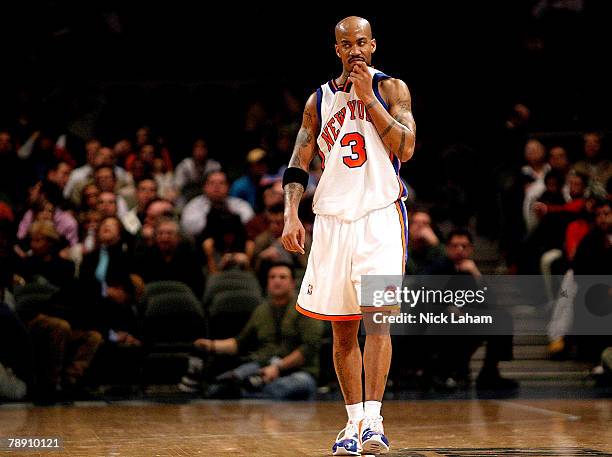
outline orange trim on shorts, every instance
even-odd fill
[[[318,320],[331,321],[343,321],[362,320],[362,314],[338,315],[329,315],[317,313],[307,310],[303,308],[296,302],[296,310],[300,313],[308,317],[313,318]]]
[[[406,230],[402,212],[399,201],[395,201],[395,206],[398,213],[401,229],[401,234],[403,251],[402,258],[402,274],[405,274],[405,270],[406,248],[406,241],[405,234]]]

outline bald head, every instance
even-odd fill
[[[353,66],[359,62],[365,62],[368,66],[371,65],[372,55],[376,48],[376,40],[372,38],[372,35],[370,23],[364,18],[354,16],[350,16],[340,21],[335,28],[335,34],[336,42],[335,47],[337,56],[341,59],[343,66],[343,71],[346,76],[352,71]]]
[[[351,16],[343,19],[337,24],[335,28],[335,32],[336,42],[339,43],[342,38],[347,35],[356,33],[365,35],[367,38],[371,39],[372,35],[370,23],[366,19],[359,17],[355,16]]]

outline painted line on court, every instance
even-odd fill
[[[568,420],[575,421],[582,419],[580,418],[582,417],[574,415],[548,409],[532,406],[526,405],[505,400],[494,400],[493,403],[509,406],[526,411],[529,411],[549,416],[555,416],[564,417]]]

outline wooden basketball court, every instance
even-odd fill
[[[330,447],[336,434],[346,421],[344,410],[339,402],[281,403],[262,401],[210,401],[198,400],[183,404],[162,404],[149,402],[91,403],[78,403],[74,406],[38,407],[12,405],[0,407],[0,437],[60,437],[64,448],[57,450],[0,451],[1,455],[53,456],[124,456],[137,457],[170,456],[267,456],[275,455],[310,456],[330,455]],[[383,407],[386,429],[392,445],[391,455],[416,457],[453,456],[612,456],[612,399],[590,400],[464,400],[442,401],[386,401]]]

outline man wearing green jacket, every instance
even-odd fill
[[[323,329],[322,323],[302,315],[295,309],[295,283],[293,267],[286,263],[276,263],[269,269],[267,284],[268,299],[256,308],[240,334],[235,337],[221,340],[199,339],[194,342],[197,349],[211,353],[243,356],[245,363],[217,377],[217,382],[233,381],[250,387],[257,392],[259,396],[278,399],[309,399],[316,393],[317,379],[319,372],[319,352]]]

